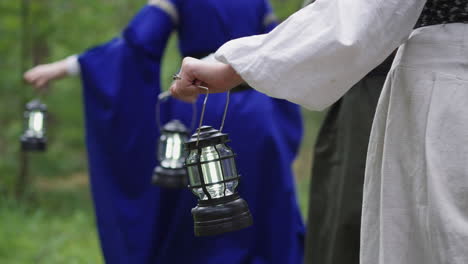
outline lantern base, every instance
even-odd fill
[[[195,236],[212,236],[247,228],[253,224],[253,220],[247,203],[238,195],[237,194],[227,197],[208,201],[206,200],[200,201],[196,207],[192,209],[192,213],[194,220],[194,230]]]
[[[21,149],[24,151],[41,151],[41,152],[46,150],[46,139],[44,138],[31,138],[21,137]]]
[[[154,173],[152,179],[152,183],[161,187],[167,188],[171,188],[176,189],[185,188],[188,186],[188,182],[187,173],[185,168],[177,169],[170,169],[158,166],[154,169]]]

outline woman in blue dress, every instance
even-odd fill
[[[302,122],[299,107],[282,100],[273,99],[246,87],[240,88],[232,94],[224,131],[230,135],[232,147],[237,154],[237,165],[242,176],[239,193],[248,202],[255,224],[246,229],[213,237],[195,237],[190,209],[196,205],[196,197],[188,190],[167,190],[150,184],[156,161],[156,147],[159,134],[155,120],[155,105],[160,88],[160,65],[164,50],[171,32],[177,29],[180,53],[184,56],[202,57],[214,51],[230,39],[267,32],[275,26],[275,19],[267,0],[204,1],[154,0],[141,9],[119,37],[76,56],[51,64],[38,66],[25,74],[25,79],[37,87],[43,87],[48,81],[79,72],[83,85],[86,127],[86,136],[92,192],[102,250],[107,263],[218,264],[293,264],[302,262],[304,228],[296,200],[292,164],[297,154],[302,134]],[[162,123],[174,118],[181,119],[188,127],[191,121],[191,105],[171,99],[162,105],[161,114]],[[225,95],[212,94],[208,101],[204,124],[219,128],[225,103]],[[197,102],[199,110],[201,102]]]

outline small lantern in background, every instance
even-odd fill
[[[188,179],[187,172],[184,166],[186,156],[186,152],[184,148],[184,144],[187,140],[189,136],[189,132],[182,122],[176,119],[174,119],[163,126],[161,126],[160,109],[160,103],[166,101],[170,96],[170,92],[166,91],[158,95],[158,99],[156,103],[156,121],[160,131],[160,137],[158,143],[157,157],[159,165],[154,170],[152,181],[155,185],[166,188],[186,188],[188,185]],[[192,118],[191,130],[193,130],[195,125],[196,109],[196,104],[192,103],[192,109],[193,113]]]
[[[40,100],[36,99],[26,104],[25,108],[24,116],[25,122],[24,127],[24,131],[21,137],[21,145],[23,151],[44,151],[46,148],[47,139],[46,136],[46,128],[45,128],[47,116],[47,106],[39,101]]]
[[[159,139],[157,156],[158,156],[159,165],[155,168],[153,176],[153,183],[162,187],[171,188],[185,188],[188,184],[186,169],[184,167],[184,163],[186,155],[183,145],[188,140],[188,132],[186,127],[178,120],[172,120],[161,128],[161,135]]]
[[[198,130],[185,144],[188,155],[185,164],[189,177],[189,187],[198,198],[198,205],[192,209],[192,213],[194,220],[194,231],[196,236],[210,236],[238,230],[251,226],[253,222],[251,214],[247,203],[238,195],[237,188],[240,177],[237,171],[234,151],[225,143],[229,142],[228,135],[222,132],[229,103],[229,91],[227,94],[227,100],[220,129],[219,131],[210,126],[202,126],[203,118],[207,100],[209,95],[207,87],[197,86],[200,88],[207,89],[207,93],[204,101]]]

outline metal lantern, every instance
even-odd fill
[[[161,133],[158,144],[157,156],[159,164],[154,170],[152,181],[155,185],[167,188],[186,188],[188,184],[188,179],[186,170],[184,167],[184,162],[186,157],[186,153],[184,149],[184,144],[187,140],[189,136],[189,130],[178,120],[174,119],[168,123],[161,127],[160,118],[160,102],[166,101],[170,96],[170,92],[164,92],[159,94],[156,106],[156,112],[157,124]],[[195,124],[194,121],[194,117],[192,117],[192,124],[191,129],[193,130]],[[194,116],[196,113],[195,104],[192,104]]]
[[[46,136],[46,127],[45,129],[47,114],[47,106],[39,101],[40,100],[36,99],[26,104],[25,109],[24,115],[25,123],[24,128],[24,132],[21,137],[21,142],[22,150],[27,151],[44,151],[46,148],[47,139]]]
[[[201,126],[208,93],[205,99],[199,128],[185,144],[188,155],[185,164],[189,177],[189,187],[198,198],[198,205],[192,209],[192,213],[194,220],[194,230],[196,236],[205,236],[216,235],[241,229],[251,226],[253,222],[251,214],[246,201],[241,198],[237,191],[240,176],[237,171],[234,151],[225,143],[229,142],[228,135],[221,132],[223,127],[229,100],[229,92],[222,123],[219,131],[210,126]]]
[[[173,188],[184,188],[188,185],[186,169],[184,167],[184,162],[186,157],[183,145],[187,140],[189,134],[187,128],[178,120],[172,120],[161,128],[161,135],[159,139],[158,152],[158,160],[160,165],[155,168],[153,178],[153,183],[162,187]]]

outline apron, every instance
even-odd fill
[[[442,263],[459,264],[468,264],[468,106],[468,24],[449,24],[420,28],[414,31],[407,42],[400,48],[386,82],[378,104],[369,144],[364,190],[361,241],[361,264],[438,264]]]

